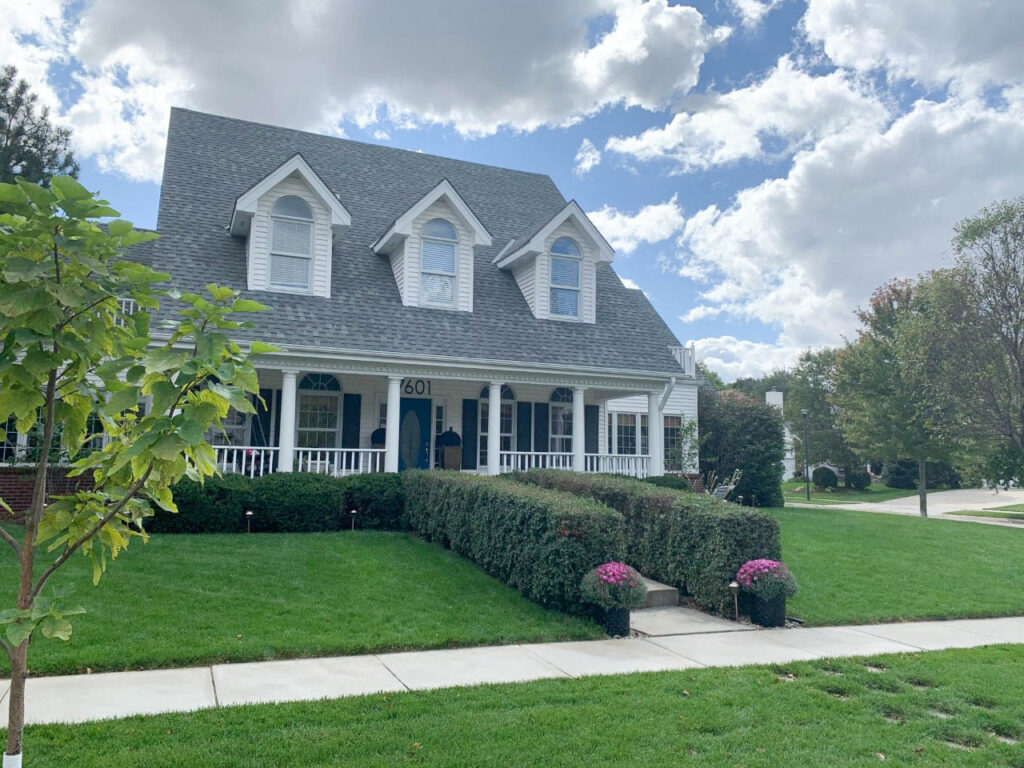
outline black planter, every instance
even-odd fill
[[[604,609],[600,611],[599,621],[607,634],[613,637],[628,637],[630,632],[630,610],[626,608],[616,608],[612,609]]]
[[[786,598],[784,594],[770,599],[764,599],[754,596],[750,596],[749,603],[751,621],[758,625],[766,627],[781,627],[785,625],[786,615]]]

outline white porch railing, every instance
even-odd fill
[[[619,454],[615,455],[593,454],[586,454],[585,459],[585,473],[604,473],[628,475],[633,477],[642,478],[648,477],[650,473],[650,457],[646,455],[633,455]]]
[[[343,476],[379,472],[384,470],[384,449],[321,449],[298,448],[295,450],[296,464],[295,471]]]
[[[277,471],[278,455],[279,449],[275,447],[243,446],[214,446],[216,462],[222,473],[232,473],[243,474],[249,477],[258,477]]]
[[[538,452],[516,451],[502,451],[499,456],[500,472],[521,471],[536,468],[572,470],[573,454],[568,452]]]

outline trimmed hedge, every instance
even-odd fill
[[[648,577],[676,587],[688,594],[703,608],[722,610],[730,607],[733,599],[727,585],[734,579],[739,567],[749,560],[760,558],[782,559],[778,524],[768,513],[714,499],[708,495],[661,489],[639,480],[609,475],[588,475],[556,470],[532,470],[503,476],[521,484],[534,485],[596,500],[621,513],[626,525],[626,562]]]
[[[644,482],[660,487],[686,492],[692,492],[693,488],[690,482],[686,477],[678,475],[662,475],[644,478]]]
[[[544,606],[571,612],[581,612],[580,583],[585,574],[601,563],[621,559],[625,551],[623,516],[599,502],[535,487],[510,483],[501,479],[445,472],[411,471],[401,475],[406,497],[406,516],[411,529],[429,540],[440,542],[477,564],[480,568]]]
[[[405,530],[404,513],[404,493],[400,479],[395,474],[376,474],[356,475],[343,478],[307,473],[279,473],[251,479],[240,475],[207,478],[203,485],[183,479],[172,490],[180,512],[176,515],[159,510],[149,524],[150,532],[179,533],[238,533],[246,530],[245,510],[254,511],[251,521],[253,532],[304,532],[346,530],[352,526],[349,510],[357,510],[356,528],[361,529]]]
[[[813,470],[812,475],[812,482],[814,486],[818,488],[831,489],[838,487],[838,475],[828,467],[820,466]]]

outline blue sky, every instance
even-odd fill
[[[852,312],[881,282],[949,263],[952,224],[992,200],[1024,193],[1024,64],[1016,49],[1024,26],[1024,4],[1007,0],[987,2],[988,24],[977,24],[976,3],[913,0],[892,4],[853,0],[719,0],[678,5],[661,0],[588,0],[551,6],[541,1],[445,0],[413,6],[396,0],[335,5],[322,0],[293,0],[256,15],[240,0],[219,3],[40,0],[32,9],[10,1],[8,29],[0,31],[0,63],[15,63],[61,120],[72,127],[85,185],[100,192],[139,226],[155,225],[167,108],[172,104],[474,161],[548,173],[567,197],[578,200],[618,249],[614,267],[627,282],[643,289],[681,340],[696,343],[699,357],[728,379],[791,364],[802,349],[837,344],[855,328]]]

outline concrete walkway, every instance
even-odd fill
[[[948,513],[959,511],[982,511],[1000,507],[1024,503],[1024,489],[1013,489],[996,492],[991,489],[961,489],[956,490],[928,492],[928,513],[930,518],[970,522],[1009,527],[1024,527],[1024,522],[1007,519],[949,515]],[[826,509],[843,509],[915,516],[919,516],[918,497],[914,495],[882,502],[842,502],[839,496],[836,503],[826,504],[807,503],[800,498],[786,499],[786,505],[791,507]]]
[[[217,665],[194,668],[34,678],[27,683],[27,721],[33,724],[63,722],[67,723],[267,702],[305,701],[375,693],[639,672],[786,662],[832,657],[869,655],[1024,642],[1024,617],[994,619],[755,631],[721,631],[720,626],[706,632],[627,639],[487,647],[360,656]],[[8,683],[3,680],[0,698],[6,698]],[[735,630],[750,629],[733,623]]]

